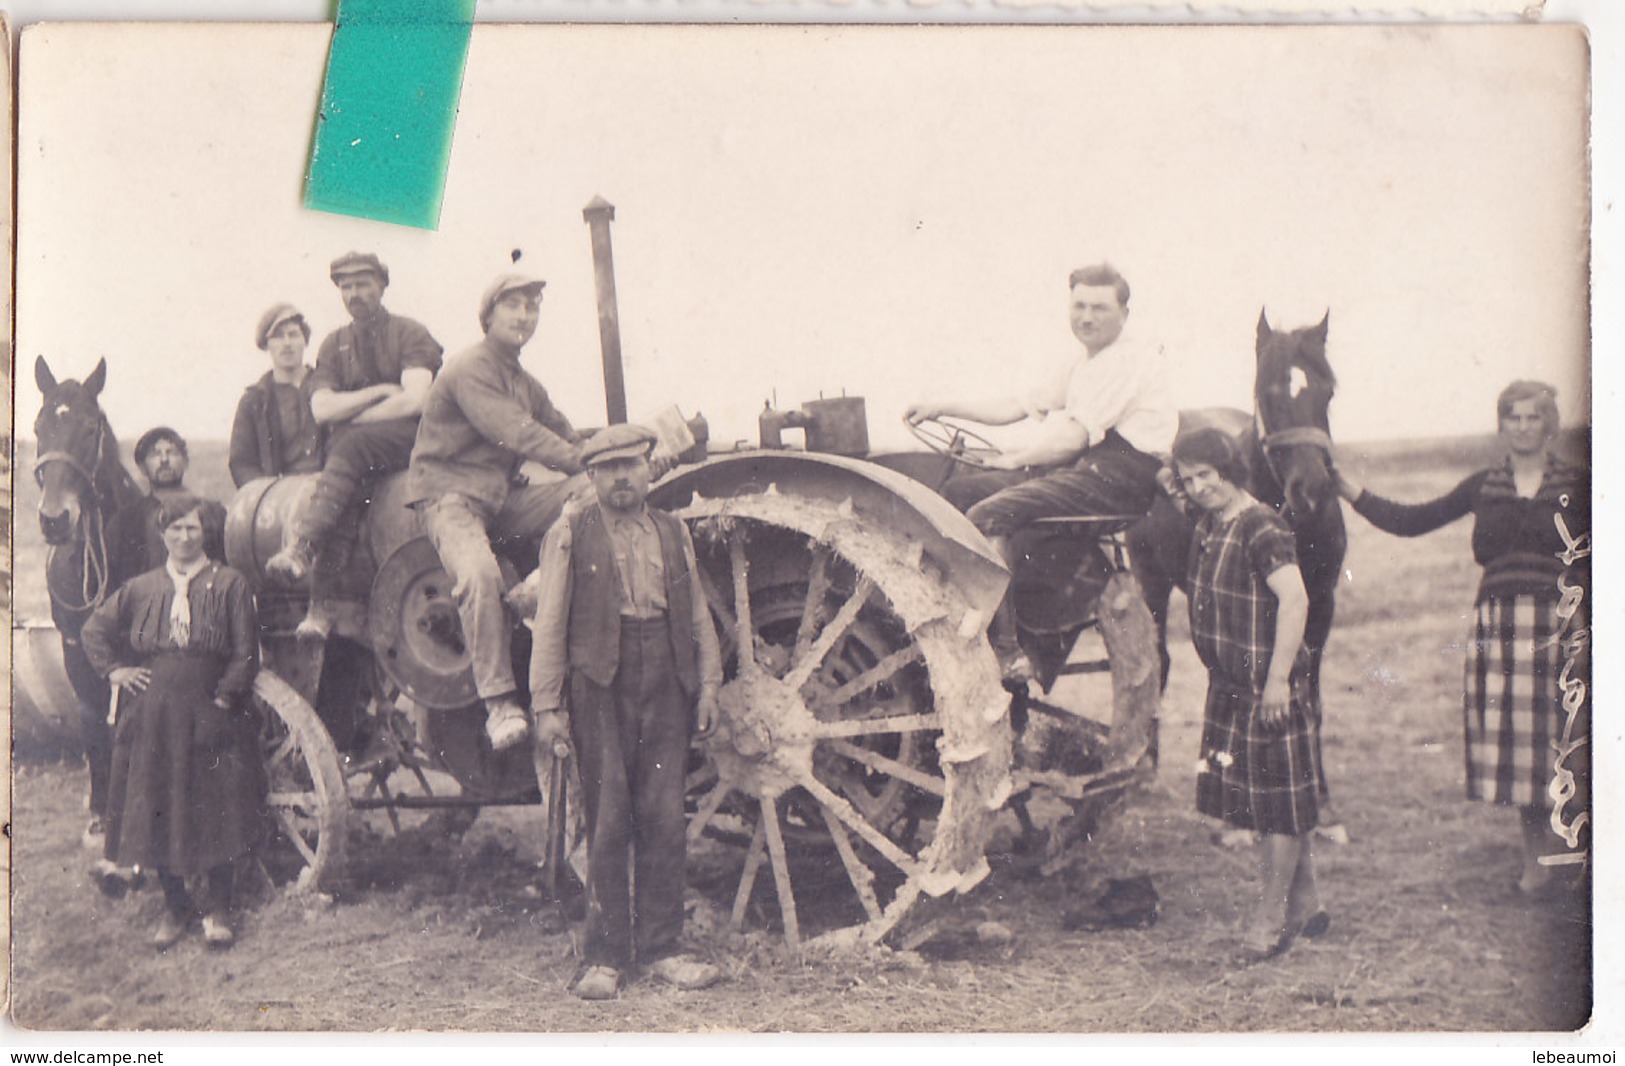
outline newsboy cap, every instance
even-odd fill
[[[538,296],[545,284],[543,280],[519,274],[504,274],[497,277],[482,295],[479,307],[479,321],[482,331],[488,330],[490,314],[496,304],[508,293],[518,291],[529,291]]]
[[[158,443],[165,441],[169,442],[184,456],[189,455],[185,439],[173,428],[166,426],[159,426],[148,430],[141,435],[134,446],[133,453],[136,463],[144,466],[145,460]]]
[[[336,284],[345,276],[369,272],[375,274],[385,286],[389,285],[389,276],[387,266],[373,253],[352,252],[348,252],[334,260],[330,267],[330,278]]]
[[[597,463],[623,458],[647,457],[658,440],[651,430],[637,424],[623,423],[610,426],[597,432],[582,447],[582,463],[589,467]]]
[[[264,313],[259,320],[256,330],[256,345],[261,350],[267,350],[270,336],[283,324],[290,321],[298,321],[307,341],[310,336],[310,328],[301,312],[291,304],[284,302],[273,306]]]

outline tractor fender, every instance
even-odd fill
[[[1009,572],[994,549],[968,519],[942,497],[918,481],[875,463],[831,454],[765,450],[716,456],[696,466],[682,468],[654,486],[648,502],[664,509],[677,510],[689,505],[695,497],[721,499],[772,492],[851,508],[855,515],[921,545],[923,566],[928,559],[984,618],[991,618],[1009,582]]]

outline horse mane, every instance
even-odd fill
[[[115,511],[121,511],[134,504],[145,495],[123,462],[121,453],[122,447],[99,403],[97,408],[102,430],[102,445],[94,473],[98,495]]]

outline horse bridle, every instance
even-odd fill
[[[94,472],[76,456],[66,450],[51,450],[36,456],[33,471],[36,483],[43,487],[45,468],[51,463],[61,463],[67,466],[82,478],[96,506],[83,508],[87,528],[82,547],[81,587],[77,592],[79,603],[71,602],[55,588],[48,588],[51,594],[67,611],[80,612],[93,610],[104,601],[110,589],[110,572],[102,508]],[[107,424],[104,418],[98,420],[94,454],[100,459],[107,432]],[[61,546],[50,546],[47,550],[47,574],[59,550]]]
[[[1277,466],[1276,451],[1280,449],[1305,446],[1316,447],[1325,452],[1329,464],[1332,458],[1332,442],[1328,431],[1313,426],[1291,427],[1271,433],[1267,431],[1261,414],[1255,415],[1257,435],[1265,458],[1276,481],[1284,486],[1285,482]]]

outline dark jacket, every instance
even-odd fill
[[[277,476],[291,471],[284,468],[284,433],[277,415],[272,373],[268,373],[246,390],[239,402],[231,432],[228,465],[235,486],[240,487],[254,479]],[[317,426],[318,442],[313,464],[307,473],[321,469],[325,442],[325,427]],[[307,374],[301,390],[308,406],[312,376]]]

